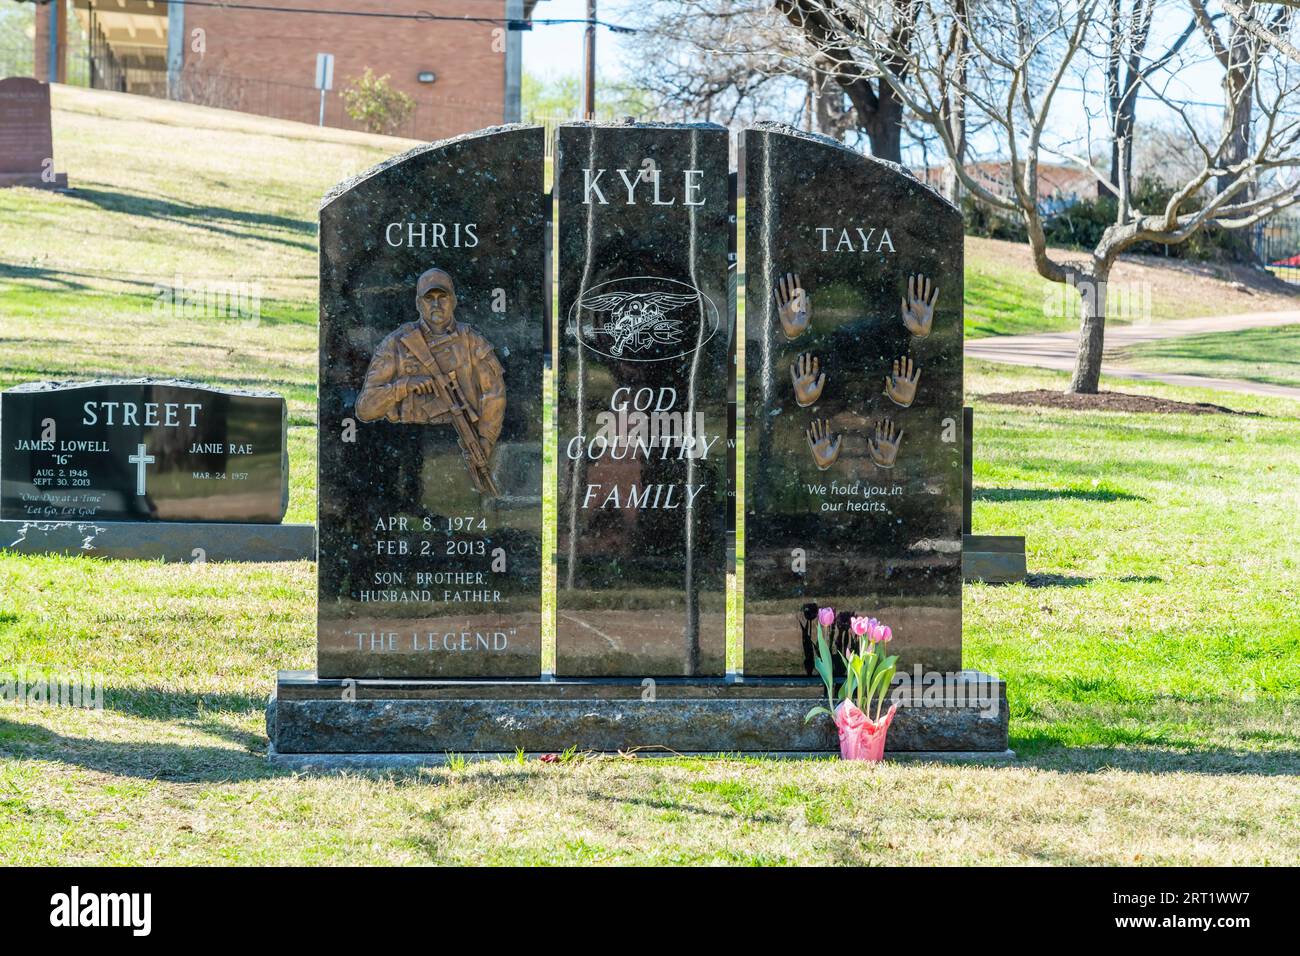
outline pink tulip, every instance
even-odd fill
[[[890,628],[873,618],[867,622],[866,635],[868,641],[873,644],[886,642],[892,639],[892,632]]]
[[[851,620],[851,629],[853,634],[860,637],[866,633],[868,628],[868,619],[863,617],[853,617]]]
[[[830,607],[824,607],[819,610],[818,620],[822,627],[829,627],[834,623],[835,617],[834,609]]]

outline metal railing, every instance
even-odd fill
[[[1254,243],[1256,253],[1264,267],[1286,282],[1300,284],[1300,217],[1282,216],[1267,220],[1255,228]]]

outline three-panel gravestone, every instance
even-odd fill
[[[912,684],[889,737],[892,751],[1005,751],[1007,722],[1002,682],[961,670],[962,422],[962,232],[959,212],[904,171],[786,127],[762,125],[741,134],[739,211],[729,181],[729,133],[717,126],[571,123],[558,129],[552,194],[544,192],[543,130],[506,126],[418,148],[332,190],[321,209],[318,671],[281,673],[267,719],[274,757],[287,763],[405,762],[447,753],[668,748],[680,752],[834,750],[831,722],[802,720],[824,691],[811,669],[807,604],[885,619]],[[744,219],[745,452],[743,646],[728,645],[728,533],[735,505],[737,320],[730,288],[737,218]],[[543,566],[543,374],[555,252],[555,541],[553,562]]]

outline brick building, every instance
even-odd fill
[[[333,90],[324,97],[324,125],[357,129],[359,125],[346,115],[340,90],[369,67],[414,100],[415,109],[397,133],[421,139],[436,139],[520,118],[521,28],[530,18],[537,0],[240,0],[240,9],[163,0],[54,0],[37,8],[35,59],[37,79],[66,81],[69,57],[84,57],[90,86],[187,101],[313,123],[320,119],[321,96],[315,86],[318,53],[334,56]],[[423,14],[457,19],[414,19]]]

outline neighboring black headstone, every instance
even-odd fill
[[[559,438],[558,453],[556,671],[562,676],[722,675],[725,670],[726,570],[729,432],[728,401],[734,346],[728,295],[729,207],[727,131],[716,125],[607,125],[580,123],[559,127],[555,182],[559,209],[559,340],[556,363]]]
[[[494,128],[417,148],[334,188],[322,204],[319,429],[318,673],[324,677],[499,677],[539,675],[541,648],[541,520],[543,331],[547,322],[546,227],[548,208],[543,191],[543,131],[537,127]]]
[[[750,675],[811,675],[797,618],[805,601],[878,618],[891,626],[900,669],[956,670],[961,668],[961,558],[963,509],[962,362],[963,230],[959,211],[898,167],[862,156],[828,139],[765,123],[741,135],[746,210],[746,375],[745,674]]]
[[[284,517],[288,498],[286,403],[276,394],[211,388],[178,381],[133,380],[120,382],[30,383],[0,392],[0,518],[23,521],[163,521],[277,523]]]

